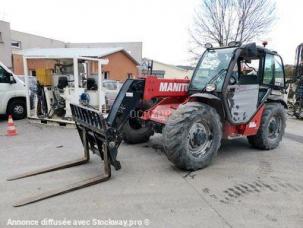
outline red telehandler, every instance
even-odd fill
[[[101,182],[109,179],[111,174],[111,165],[117,170],[122,167],[117,159],[118,148],[123,139],[126,143],[139,143],[147,141],[154,132],[162,133],[164,138],[164,150],[169,160],[179,168],[187,170],[196,170],[208,166],[215,157],[223,139],[231,139],[245,136],[254,148],[267,150],[276,148],[282,139],[286,123],[286,111],[287,105],[283,98],[285,91],[285,76],[282,58],[275,52],[259,46],[253,43],[243,45],[235,42],[227,47],[214,48],[209,45],[197,64],[191,80],[181,79],[160,79],[152,76],[140,79],[128,79],[122,87],[106,119],[99,111],[83,106],[71,105],[72,113],[81,139],[84,147],[85,154],[82,159],[13,177],[9,180],[21,178],[85,163],[89,160],[89,151],[98,154],[104,161],[104,168],[105,174],[89,179],[49,192],[23,200],[14,206],[20,206]]]

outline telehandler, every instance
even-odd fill
[[[286,123],[286,116],[285,111],[287,105],[284,99],[285,89],[285,76],[282,58],[275,52],[252,43],[243,45],[237,42],[233,42],[226,47],[214,48],[209,44],[197,65],[191,80],[183,79],[162,79],[151,76],[137,79],[128,79],[123,85],[106,119],[99,111],[84,106],[71,104],[71,111],[84,147],[85,154],[83,159],[73,161],[10,178],[10,180],[17,179],[85,163],[89,160],[89,150],[99,155],[104,161],[105,174],[49,192],[23,200],[14,206],[20,206],[101,182],[110,179],[111,165],[117,170],[122,167],[117,159],[118,148],[123,139],[126,143],[139,143],[147,141],[154,132],[163,133],[164,143],[164,151],[170,161],[179,168],[186,170],[197,170],[208,166],[215,157],[223,139],[231,139],[241,137],[247,137],[249,143],[255,148],[267,150],[276,148],[282,139]]]

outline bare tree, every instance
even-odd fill
[[[274,12],[275,14],[275,3],[271,0],[202,0],[200,6],[196,11],[194,17],[194,22],[190,32],[192,40],[192,45],[190,52],[196,56],[201,54],[201,48],[203,48],[205,43],[215,43],[220,46],[224,46],[233,41],[247,42],[256,39],[267,32],[275,19]]]

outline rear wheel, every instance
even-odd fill
[[[8,106],[7,110],[7,114],[12,115],[13,119],[17,120],[22,119],[26,117],[26,103],[25,101],[16,99],[16,100],[11,101]]]
[[[133,144],[146,142],[149,140],[150,136],[152,136],[154,132],[153,131],[152,126],[151,124],[147,122],[147,123],[142,122],[139,118],[129,118],[127,122],[124,125],[122,131],[122,136],[124,141],[129,144]]]
[[[284,134],[286,125],[286,113],[284,107],[279,103],[270,103],[266,105],[265,110],[263,114],[261,123],[258,131],[256,135],[247,137],[250,144],[255,148],[267,150],[277,148]]]
[[[221,143],[222,133],[222,125],[218,114],[215,109],[205,104],[197,102],[191,102],[180,106],[170,117],[163,131],[164,145],[165,152],[169,160],[181,169],[190,170],[196,170],[208,166],[216,155]]]

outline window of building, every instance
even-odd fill
[[[21,48],[21,41],[12,41],[11,43],[11,47],[16,48],[22,49]]]
[[[110,73],[108,71],[104,71],[106,72],[103,72],[103,75],[104,79],[109,79],[110,77]]]
[[[29,75],[32,76],[36,76],[36,70],[31,70],[30,68],[29,73]]]
[[[4,43],[1,31],[0,34],[0,43]]]

